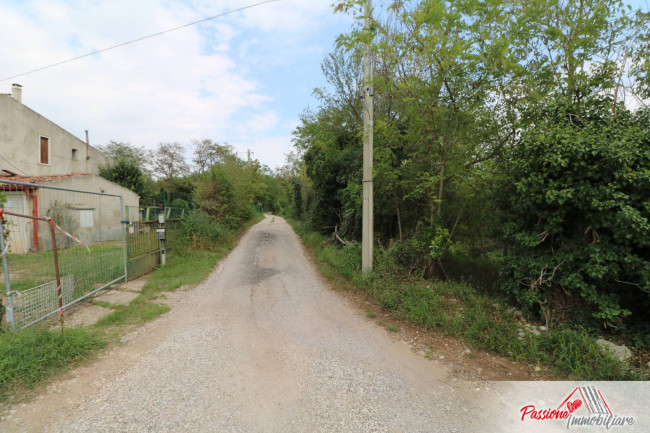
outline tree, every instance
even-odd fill
[[[251,216],[253,205],[265,200],[272,200],[266,197],[268,184],[262,172],[262,168],[257,160],[244,161],[236,157],[226,159],[221,163],[210,166],[208,170],[192,177],[192,182],[195,188],[194,193],[194,200],[201,210],[214,217],[221,223],[231,228],[237,227]]]
[[[577,318],[588,324],[595,321],[606,327],[620,328],[629,317],[641,318],[645,316],[647,324],[647,312],[650,307],[650,126],[650,110],[641,110],[633,114],[620,105],[613,111],[611,98],[602,98],[567,107],[561,102],[549,108],[537,126],[526,132],[521,145],[513,149],[509,156],[510,168],[496,196],[500,202],[505,240],[511,245],[501,273],[501,288],[532,312],[540,312],[547,322],[569,317]]]
[[[134,147],[127,143],[120,143],[111,141],[109,144],[100,148],[110,159],[107,164],[99,167],[99,175],[104,178],[137,193],[140,197],[141,204],[151,204],[153,199],[154,193],[153,181],[146,167],[149,159],[149,152],[142,148]]]
[[[175,178],[181,177],[187,175],[189,172],[189,166],[185,160],[184,153],[184,148],[178,143],[160,143],[154,155],[153,164],[154,169],[153,172],[155,177],[164,180],[168,182]]]
[[[216,143],[209,139],[205,139],[201,140],[193,140],[192,142],[195,147],[194,154],[192,161],[195,165],[199,173],[205,172],[210,166],[225,162],[226,160],[236,158],[236,152],[234,151],[234,147],[226,143],[222,144]]]
[[[122,159],[133,163],[142,169],[144,173],[149,174],[149,167],[151,166],[152,152],[142,147],[138,147],[134,146],[129,143],[110,141],[107,145],[98,147],[100,151],[101,151],[112,160],[116,162]]]

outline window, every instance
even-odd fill
[[[50,154],[49,143],[49,139],[50,138],[41,136],[40,139],[40,164],[50,165],[49,164],[49,159]]]
[[[77,159],[77,149],[74,149],[73,147],[72,152],[72,159],[75,160]]]
[[[84,228],[87,227],[93,227],[93,211],[94,210],[90,209],[79,210],[80,220],[80,227]]]

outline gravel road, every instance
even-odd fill
[[[419,355],[348,303],[324,283],[304,254],[299,240],[288,224],[279,217],[268,216],[244,235],[239,244],[201,286],[181,293],[171,312],[128,337],[128,342],[67,384],[54,384],[41,399],[59,401],[61,406],[39,424],[23,421],[38,412],[39,400],[14,414],[24,422],[6,425],[8,431],[109,432],[443,432],[495,431],[476,415],[481,401],[459,382],[451,382],[446,368]],[[71,394],[57,394],[57,386],[68,390]],[[86,384],[85,392],[74,391]]]

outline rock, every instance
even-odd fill
[[[545,332],[547,331],[547,327],[542,325],[543,326],[539,326],[538,328],[540,331]]]
[[[426,356],[426,353],[423,351],[421,350],[416,353],[421,356]]]
[[[445,358],[444,355],[440,355],[439,358],[441,360]]]
[[[535,366],[534,371],[536,372],[540,372],[542,370],[541,367],[537,366]]]
[[[602,349],[606,350],[621,362],[624,362],[633,356],[631,352],[625,345],[620,346],[613,343],[609,341],[603,339],[599,339],[595,341]]]
[[[532,328],[531,327],[530,331],[533,335],[537,336],[541,335],[540,331],[536,330],[538,329]]]

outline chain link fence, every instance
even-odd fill
[[[4,206],[4,243],[3,270],[0,279],[0,293],[4,294],[3,304],[7,305],[7,321],[13,319],[16,328],[24,328],[32,325],[105,288],[115,283],[126,280],[126,238],[123,224],[125,213],[124,198],[119,195],[92,192],[47,185],[40,185],[0,180],[0,193],[7,197]]]

